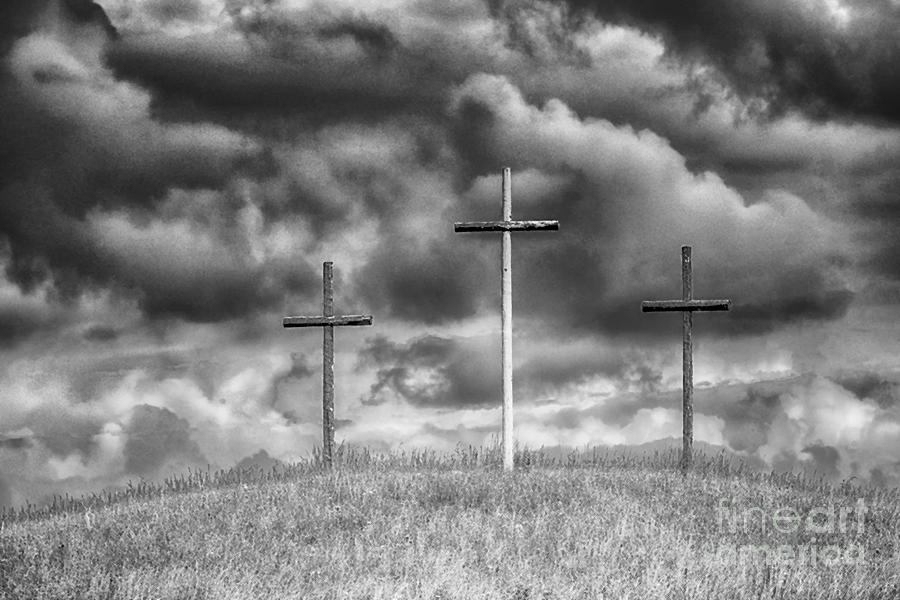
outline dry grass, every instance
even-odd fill
[[[895,598],[900,596],[900,570],[897,558],[900,499],[895,491],[831,485],[804,477],[747,473],[721,457],[700,460],[696,473],[683,478],[677,471],[677,452],[642,459],[593,451],[556,459],[540,453],[520,453],[520,470],[510,475],[497,471],[495,454],[463,448],[449,457],[420,452],[378,458],[361,451],[343,452],[340,466],[328,473],[312,462],[269,473],[194,474],[177,484],[134,486],[129,496],[58,501],[56,509],[5,514],[0,535],[0,594],[9,598],[229,598],[423,598],[427,599],[652,598]],[[818,534],[802,528],[794,533],[779,533],[758,517],[739,524],[741,512],[753,506],[769,516],[785,506],[804,516],[814,507],[853,507],[862,498],[867,510],[861,532],[854,516],[845,532]],[[845,548],[854,543],[864,548],[863,560],[854,564],[780,564],[760,552],[728,565],[715,558],[721,548],[763,544],[822,549],[831,543]]]

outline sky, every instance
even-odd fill
[[[640,301],[680,297],[680,245],[693,246],[695,298],[731,298],[732,311],[694,316],[695,437],[776,469],[813,468],[838,481],[854,477],[890,487],[900,484],[900,203],[900,4],[895,0],[457,0],[104,0],[6,0],[0,11],[0,505],[16,505],[62,491],[78,493],[203,466],[226,468],[261,451],[284,462],[308,457],[321,440],[321,332],[281,328],[282,316],[320,314],[323,261],[335,262],[335,310],[340,314],[373,314],[374,325],[336,330],[336,440],[382,451],[495,444],[500,418],[500,246],[497,234],[454,234],[453,222],[500,219],[500,169],[512,168],[513,218],[560,220],[560,231],[513,235],[516,435],[527,446],[635,445],[681,435],[681,320],[676,314],[643,314]]]

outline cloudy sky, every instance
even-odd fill
[[[374,314],[374,327],[337,330],[337,440],[387,449],[490,443],[499,424],[499,240],[495,234],[453,234],[453,221],[499,219],[501,167],[513,169],[513,217],[559,219],[559,233],[518,233],[513,241],[517,434],[527,446],[637,444],[681,434],[679,316],[640,313],[640,301],[680,296],[679,247],[693,245],[695,296],[733,299],[733,312],[699,314],[695,320],[696,438],[783,468],[810,465],[836,478],[858,477],[889,485],[900,484],[900,240],[900,6],[896,0],[458,0],[102,0],[7,0],[0,10],[0,504],[15,504],[56,491],[82,491],[202,465],[226,467],[260,450],[285,461],[307,456],[321,440],[321,334],[316,330],[283,330],[281,317],[321,311],[321,263],[335,261],[337,312]]]

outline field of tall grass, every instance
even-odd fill
[[[809,476],[753,473],[725,455],[698,457],[695,471],[680,475],[677,450],[641,457],[598,449],[556,458],[541,452],[519,452],[516,472],[502,473],[496,452],[462,447],[447,456],[421,451],[378,457],[362,450],[342,451],[333,470],[322,469],[316,460],[267,471],[196,472],[155,484],[137,484],[119,492],[76,499],[63,497],[47,507],[8,511],[0,517],[0,598],[125,598],[184,599],[345,598],[502,599],[808,598],[813,599],[900,598],[900,493],[847,483],[835,485]]]

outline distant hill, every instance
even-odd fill
[[[235,464],[235,469],[246,470],[258,470],[268,471],[275,467],[284,467],[285,463],[277,459],[271,457],[266,450],[262,449],[252,455],[244,458]]]
[[[598,451],[618,455],[630,456],[641,459],[651,458],[658,454],[670,454],[680,456],[682,449],[682,438],[669,437],[635,445],[613,445],[596,447]],[[762,460],[755,456],[749,456],[737,453],[723,446],[700,441],[694,441],[693,448],[695,456],[703,455],[709,458],[717,457],[724,454],[731,463],[740,463],[755,471],[764,472],[771,469]],[[569,446],[547,446],[538,448],[528,448],[532,451],[538,451],[561,459],[575,452],[584,452],[586,448],[577,448]],[[593,447],[589,447],[587,451],[593,451]]]

